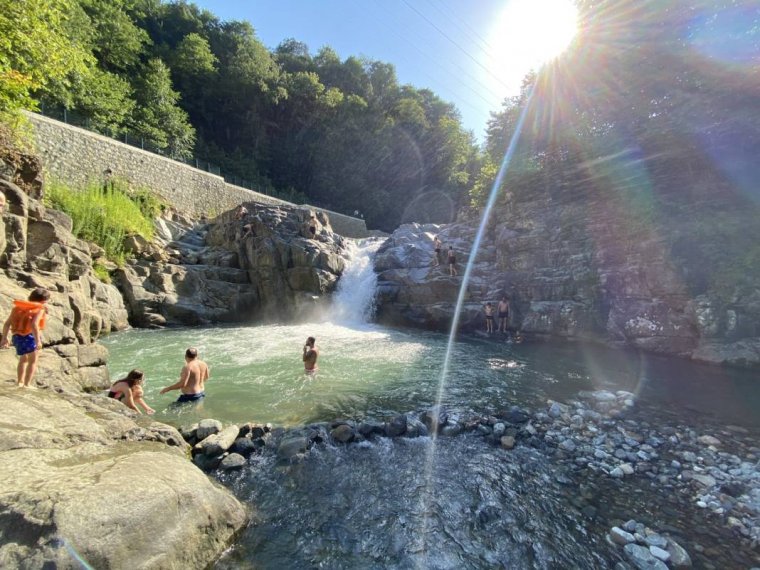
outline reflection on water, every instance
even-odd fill
[[[252,421],[288,425],[340,418],[380,418],[433,405],[447,339],[439,334],[390,329],[372,325],[342,326],[329,323],[306,324],[130,331],[113,335],[105,340],[110,352],[109,367],[113,379],[137,366],[147,373],[147,401],[158,410],[157,418],[173,423],[188,423],[204,416],[232,422]],[[574,396],[579,390],[622,389],[637,393],[642,403],[650,403],[668,413],[696,412],[729,419],[728,423],[760,425],[760,386],[749,372],[696,365],[689,362],[568,343],[549,344],[528,342],[516,345],[493,339],[465,338],[455,343],[443,405],[455,411],[491,412],[515,404],[532,407],[543,406],[548,398],[563,401]],[[206,399],[196,407],[169,408],[179,392],[158,395],[161,387],[177,381],[187,346],[196,346],[212,370]],[[321,351],[318,373],[314,377],[303,374],[301,349],[307,336],[315,336]]]

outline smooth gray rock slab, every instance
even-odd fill
[[[230,470],[239,469],[243,467],[247,464],[246,458],[239,454],[235,453],[231,453],[223,458],[220,464],[219,468],[223,470]]]
[[[198,443],[194,447],[195,450],[208,456],[213,456],[220,455],[229,449],[233,445],[239,434],[239,428],[235,425],[230,425],[218,433],[209,436]]]
[[[634,543],[635,539],[633,535],[626,531],[618,527],[613,527],[610,532],[610,537],[612,541],[616,543],[624,546],[627,544]]]
[[[202,440],[206,438],[211,435],[215,434],[221,431],[223,426],[221,422],[217,420],[211,419],[204,419],[199,422],[197,427],[196,436],[198,440]]]
[[[625,553],[630,562],[639,570],[667,570],[667,565],[653,556],[648,548],[634,544],[627,544],[624,548]]]

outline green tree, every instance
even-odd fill
[[[36,109],[37,103],[32,94],[44,89],[53,82],[67,84],[74,73],[84,74],[92,63],[92,58],[86,47],[77,40],[70,39],[70,20],[76,13],[77,7],[73,0],[37,0],[25,2],[14,0],[0,0],[0,112],[13,111],[23,107]]]
[[[141,76],[138,80],[136,89],[137,107],[134,114],[134,129],[157,148],[164,150],[171,158],[190,158],[195,141],[195,131],[188,121],[187,113],[178,106],[179,95],[172,87],[169,68],[159,59],[151,59],[147,63]]]

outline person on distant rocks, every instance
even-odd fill
[[[313,374],[318,370],[317,361],[319,354],[319,350],[315,344],[315,337],[311,336],[308,337],[304,346],[302,359],[304,364],[305,372],[308,374]]]
[[[433,266],[437,268],[440,264],[440,255],[442,247],[442,244],[438,236],[434,236],[433,244],[434,248],[434,253]]]
[[[309,223],[309,227],[308,228],[311,239],[316,239],[316,237],[318,222],[315,215],[313,213],[310,217]]]
[[[22,387],[29,387],[36,370],[39,352],[42,347],[42,331],[45,326],[45,320],[47,312],[46,304],[51,294],[46,289],[38,287],[31,292],[27,301],[17,300],[13,301],[13,309],[4,324],[0,341],[0,348],[9,348],[11,341],[19,358],[17,369],[17,386]],[[12,337],[8,336],[10,331]]]
[[[499,321],[498,326],[498,331],[506,333],[507,332],[510,304],[507,296],[503,295],[497,307],[498,317]]]
[[[240,220],[244,218],[248,213],[248,211],[246,207],[241,204],[236,208],[234,216],[235,221],[236,220]]]
[[[198,401],[205,397],[205,382],[209,377],[209,369],[206,363],[199,359],[197,349],[191,347],[186,350],[185,357],[185,364],[181,371],[180,378],[178,382],[162,389],[160,394],[179,389],[182,393],[177,400],[178,403]]]
[[[449,247],[447,254],[447,259],[449,268],[449,272],[450,276],[457,276],[458,274],[456,267],[456,258],[455,253],[451,245]]]
[[[484,307],[485,318],[486,322],[486,332],[490,334],[494,332],[494,308],[491,302],[487,302]]]
[[[144,400],[144,393],[142,385],[144,380],[144,373],[138,369],[134,369],[129,372],[127,376],[114,383],[109,390],[108,397],[113,398],[120,401],[133,410],[141,413],[137,405],[141,406],[149,416],[154,414],[155,410],[149,407]]]

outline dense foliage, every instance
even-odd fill
[[[450,221],[467,196],[478,153],[471,134],[463,130],[457,110],[430,91],[399,84],[392,64],[351,57],[342,60],[329,46],[312,55],[304,44],[289,39],[270,52],[257,38],[250,24],[236,21],[224,22],[192,4],[155,0],[0,0],[0,104],[3,109],[38,106],[74,108],[95,129],[112,135],[128,130],[174,158],[198,157],[218,165],[227,173],[340,212],[362,212],[370,226],[391,230],[404,221]]]

